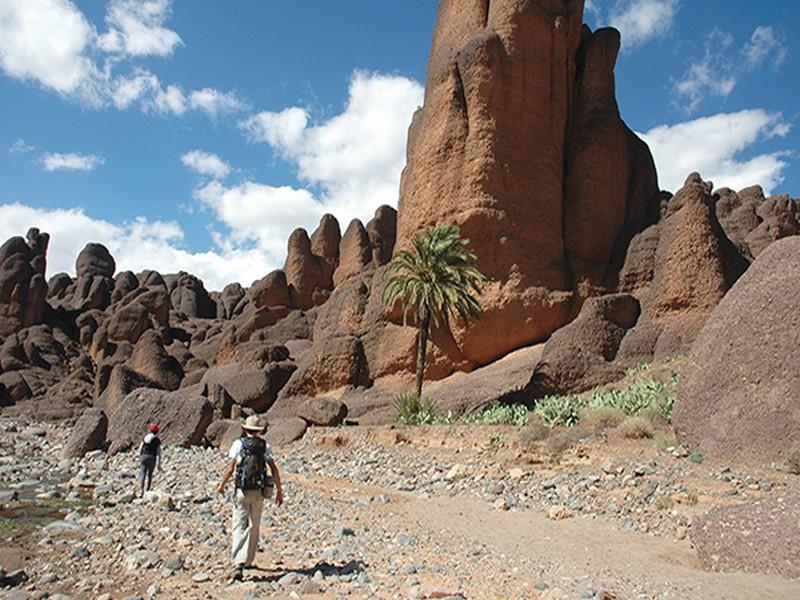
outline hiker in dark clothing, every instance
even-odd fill
[[[140,462],[140,497],[143,497],[145,491],[150,491],[152,482],[153,471],[157,466],[160,470],[161,464],[161,443],[158,437],[159,428],[157,424],[151,424],[149,427],[150,432],[146,434],[139,448]]]

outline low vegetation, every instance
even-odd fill
[[[632,416],[626,418],[616,429],[622,437],[628,439],[648,439],[654,437],[654,429],[652,423],[644,417],[638,416]]]
[[[420,397],[415,393],[411,392],[395,396],[393,403],[396,414],[396,422],[408,425],[421,425],[444,424],[451,423],[453,419],[452,413],[443,413],[434,399],[429,397],[424,396]]]
[[[625,420],[626,416],[624,412],[621,408],[610,406],[602,406],[595,408],[587,408],[582,410],[579,416],[580,422],[590,426],[603,429],[616,427]]]
[[[580,418],[580,411],[584,406],[582,400],[577,396],[550,396],[537,400],[534,412],[544,423],[550,426],[564,426],[569,427],[577,424]]]
[[[481,410],[468,414],[464,419],[464,423],[471,424],[507,424],[522,427],[528,423],[528,410],[526,406],[520,404],[506,405],[502,405],[494,403]]]
[[[704,457],[701,451],[697,449],[693,449],[689,454],[687,458],[691,462],[696,464],[700,464],[704,461]]]

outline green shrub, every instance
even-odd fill
[[[666,383],[652,379],[640,380],[623,389],[613,389],[602,391],[595,391],[591,396],[588,402],[589,408],[595,409],[605,407],[612,407],[620,409],[627,415],[636,416],[649,411],[656,412],[665,422],[670,423],[672,411],[675,399],[675,390],[677,382],[677,375],[673,374],[670,381]]]
[[[580,412],[580,422],[593,427],[610,428],[616,427],[624,420],[626,415],[620,408],[612,406],[601,406],[594,408],[586,408]]]
[[[435,400],[429,397],[420,397],[412,392],[397,395],[392,402],[396,413],[396,421],[403,424],[412,425],[444,424],[452,422],[452,413],[443,414]]]
[[[653,426],[648,420],[642,417],[632,416],[627,418],[616,428],[621,436],[628,439],[637,439],[652,438],[654,434]]]
[[[800,474],[800,442],[794,442],[788,449],[785,454],[789,470],[792,474]]]
[[[519,427],[525,426],[528,422],[528,411],[526,406],[520,404],[508,405],[502,405],[494,403],[481,410],[471,413],[464,418],[464,422],[468,424],[480,423],[485,424],[510,424]]]
[[[695,449],[690,452],[688,456],[688,460],[696,464],[700,464],[704,461],[704,457],[701,451],[697,449]]]
[[[574,426],[579,420],[579,412],[583,405],[579,397],[575,396],[548,396],[537,400],[534,412],[545,424],[552,426]]]

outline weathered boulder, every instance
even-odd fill
[[[666,358],[686,353],[711,312],[749,264],[727,237],[716,218],[710,184],[704,181],[694,172],[687,179],[683,188],[665,204],[662,221],[636,236],[629,247],[624,267],[620,275],[620,289],[637,297],[642,305],[642,314],[637,324],[625,337],[619,349],[621,359],[634,363]]]
[[[76,261],[76,275],[78,279],[88,276],[96,276],[112,278],[116,270],[116,263],[108,250],[104,245],[96,243],[88,243],[80,253]]]
[[[800,440],[800,371],[793,367],[800,358],[800,235],[777,241],[768,246],[716,307],[697,337],[682,371],[673,416],[674,428],[680,440],[690,447],[697,448],[712,460],[751,462],[780,460],[791,442]]]
[[[169,354],[164,348],[159,334],[154,329],[144,332],[134,346],[133,353],[128,362],[128,366],[151,381],[155,383],[157,387],[170,391],[178,389],[184,376],[183,370],[177,359]]]
[[[235,440],[240,438],[242,434],[241,421],[228,419],[221,419],[211,423],[206,431],[205,436],[207,442],[213,447],[220,449],[223,453],[227,453],[230,447]]]
[[[273,424],[270,424],[265,435],[267,442],[274,448],[280,448],[289,444],[303,437],[308,427],[306,420],[299,417],[291,417],[286,419],[282,419]]]
[[[288,242],[288,250],[286,262],[283,270],[286,276],[289,292],[290,302],[292,306],[303,309],[311,308],[314,304],[313,297],[315,290],[322,286],[322,270],[317,257],[311,253],[311,242],[306,231],[301,228],[293,230]]]
[[[110,305],[112,294],[115,284],[113,278],[116,267],[115,261],[108,250],[104,245],[95,243],[88,243],[76,258],[76,279],[73,290],[71,304],[74,309],[81,310],[97,309],[103,310]]]
[[[130,271],[123,271],[118,273],[114,279],[114,285],[111,297],[111,303],[114,304],[139,287],[139,281],[135,274]]]
[[[74,426],[69,438],[63,449],[63,456],[67,458],[79,458],[84,456],[87,452],[101,448],[105,444],[108,425],[108,420],[105,413],[100,408],[92,408],[85,411]]]
[[[109,454],[115,454],[137,445],[146,432],[149,423],[157,423],[160,428],[159,436],[163,443],[190,446],[202,443],[206,430],[212,421],[213,409],[207,399],[195,394],[191,389],[172,392],[152,389],[137,389],[125,397],[117,409],[110,417],[110,425],[107,438],[110,443]]]
[[[271,272],[263,278],[257,281],[249,288],[248,293],[252,306],[257,309],[262,308],[270,308],[280,306],[288,306],[290,302],[289,295],[289,289],[286,276],[283,270],[276,270]]]
[[[12,237],[0,247],[0,339],[32,325],[42,323],[44,318],[47,294],[47,283],[44,278],[46,266],[46,251],[49,240],[48,234],[40,233],[38,229],[32,228],[27,232],[27,240],[20,237]]]
[[[620,118],[614,97],[613,68],[619,41],[617,32],[605,29],[592,33],[582,25],[583,1],[539,2],[524,0],[496,3],[447,0],[440,3],[428,68],[424,106],[415,115],[409,130],[408,161],[401,180],[397,246],[407,248],[412,237],[439,223],[455,223],[477,256],[479,269],[489,277],[482,296],[483,317],[468,328],[454,327],[455,342],[467,361],[484,365],[516,348],[545,339],[574,316],[573,298],[589,296],[598,285],[611,286],[628,238],[649,224],[657,189],[654,164],[646,146],[629,131]]]
[[[788,195],[766,198],[760,186],[752,186],[737,192],[725,187],[716,191],[714,195],[716,200],[716,214],[727,235],[739,249],[741,253],[752,260],[767,246],[778,239],[800,233],[800,212],[797,201],[791,199]]]
[[[218,319],[231,319],[237,314],[236,310],[240,303],[245,298],[246,293],[243,287],[238,283],[231,283],[224,287],[216,303],[217,311],[216,315]]]
[[[279,362],[267,364],[265,369],[259,369],[236,363],[210,367],[201,380],[201,383],[210,389],[217,385],[224,389],[234,403],[259,413],[265,412],[270,408],[296,368],[293,363]]]
[[[623,377],[625,373],[625,365],[615,361],[620,344],[628,330],[636,324],[640,311],[639,302],[630,294],[615,294],[588,299],[584,304],[577,318],[554,333],[544,346],[542,356],[526,388],[531,398],[578,393]]]
[[[333,275],[339,263],[339,248],[341,237],[339,223],[333,215],[326,214],[321,217],[319,225],[311,237],[311,252],[320,259],[321,272],[320,287],[329,290],[333,289]]]
[[[158,384],[124,364],[117,364],[111,368],[106,385],[102,387],[101,393],[96,398],[95,405],[104,409],[108,415],[113,416],[126,397],[133,391],[140,388],[158,388]]]
[[[387,205],[383,205],[376,209],[373,219],[366,224],[366,229],[370,242],[372,258],[372,266],[377,267],[387,264],[391,260],[397,235],[397,211],[393,208]]]
[[[323,397],[316,397],[312,398],[303,398],[296,406],[296,415],[313,425],[322,426],[334,426],[342,423],[347,414],[347,407],[342,401],[331,398]]]
[[[170,292],[171,305],[177,312],[187,317],[204,318],[212,318],[216,317],[217,307],[210,297],[201,280],[195,276],[184,272],[179,272],[176,278],[174,286]]]
[[[333,276],[333,284],[337,287],[355,275],[360,274],[372,262],[372,249],[369,235],[360,220],[353,219],[341,239],[339,250],[339,265]]]
[[[714,571],[752,572],[779,575],[788,578],[800,578],[800,546],[797,542],[800,537],[800,498],[793,496],[777,500],[756,501],[743,504],[714,507],[706,514],[693,519],[689,535],[698,557],[705,568]]]

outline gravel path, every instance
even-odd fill
[[[257,570],[247,572],[244,583],[226,584],[230,502],[212,493],[225,460],[216,449],[166,447],[164,470],[157,474],[155,489],[143,502],[135,498],[136,456],[95,453],[77,462],[57,459],[67,431],[55,425],[32,425],[0,419],[0,493],[6,546],[0,560],[8,572],[13,566],[11,549],[24,556],[27,580],[6,593],[17,600],[32,598],[154,599],[159,598],[422,598],[427,597],[504,598],[793,599],[800,597],[800,583],[774,576],[710,573],[700,570],[684,531],[693,517],[714,505],[779,496],[798,482],[772,473],[739,473],[726,468],[695,465],[679,455],[657,452],[651,442],[609,444],[604,438],[579,441],[555,460],[546,444],[529,440],[530,432],[501,427],[357,428],[312,431],[301,441],[276,452],[286,479],[286,505],[266,510]],[[14,511],[33,504],[50,508],[47,527],[12,530]]]

